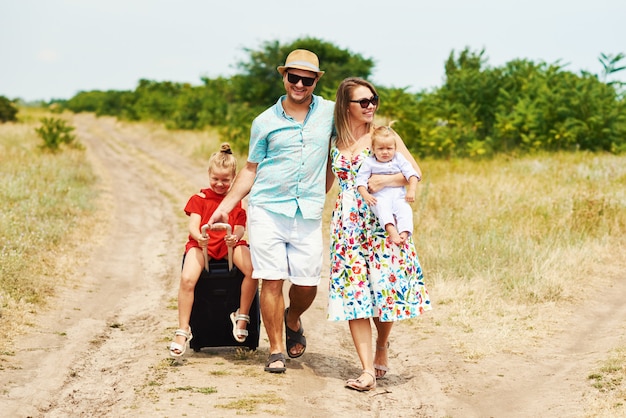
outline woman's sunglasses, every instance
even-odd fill
[[[295,85],[296,84],[300,81],[302,81],[303,86],[309,87],[313,85],[316,79],[317,78],[308,77],[304,77],[289,73],[287,73],[287,79],[290,83]]]
[[[366,98],[358,100],[350,100],[350,102],[357,103],[362,107],[360,108],[365,108],[369,107],[370,103],[374,106],[377,106],[379,102],[379,95],[375,95],[368,99],[366,99]]]

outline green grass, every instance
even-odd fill
[[[170,389],[171,392],[180,391],[184,391],[203,394],[210,394],[217,393],[217,388],[215,387],[202,387],[186,386],[184,387],[177,387],[173,389]]]
[[[274,392],[268,392],[263,394],[242,396],[237,399],[227,403],[215,405],[218,408],[239,410],[243,413],[256,413],[258,408],[269,409],[270,406],[274,407],[285,404],[285,401]],[[278,411],[273,410],[274,414],[281,415]]]
[[[613,417],[624,416],[624,407],[626,403],[626,347],[621,347],[614,349],[609,358],[605,360],[598,370],[590,374],[588,378],[592,387],[597,390],[598,394],[593,398],[593,402],[587,409],[592,412],[587,416],[598,416]]]
[[[626,348],[620,348],[615,350],[612,354],[601,366],[598,371],[589,375],[589,379],[594,382],[593,386],[601,391],[614,391],[618,390],[622,392],[622,396],[626,395],[626,386],[624,383],[624,378],[626,375]]]

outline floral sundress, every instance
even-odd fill
[[[388,236],[356,189],[355,183],[356,175],[363,161],[370,154],[368,149],[350,159],[333,146],[330,152],[332,169],[338,180],[340,188],[332,215],[330,230],[330,271],[328,309],[328,319],[334,321],[376,317],[385,322],[411,318],[418,316],[431,308],[430,298],[423,281],[423,275],[414,244],[412,235],[403,246],[399,246],[388,240]]]

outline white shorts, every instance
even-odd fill
[[[295,285],[306,286],[317,286],[320,282],[323,257],[323,247],[321,219],[304,219],[299,209],[294,218],[289,217],[271,212],[256,206],[248,206],[248,233],[253,269],[252,277],[256,279],[271,280],[282,280],[287,279]]]

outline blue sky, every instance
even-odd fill
[[[441,86],[444,74],[444,62],[452,51],[485,49],[488,65],[495,67],[517,58],[540,62],[567,64],[566,69],[576,72],[583,70],[598,74],[603,70],[598,60],[600,53],[626,53],[626,0],[527,0],[523,1],[491,0],[387,0],[383,1],[319,0],[309,2],[267,0],[3,0],[0,4],[0,95],[27,100],[69,98],[81,90],[134,89],[141,78],[200,84],[200,77],[232,76],[236,62],[247,57],[244,48],[256,50],[265,42],[277,40],[284,44],[302,37],[316,37],[377,62],[370,81],[388,87],[406,87],[413,91]],[[615,79],[626,80],[626,71]]]

